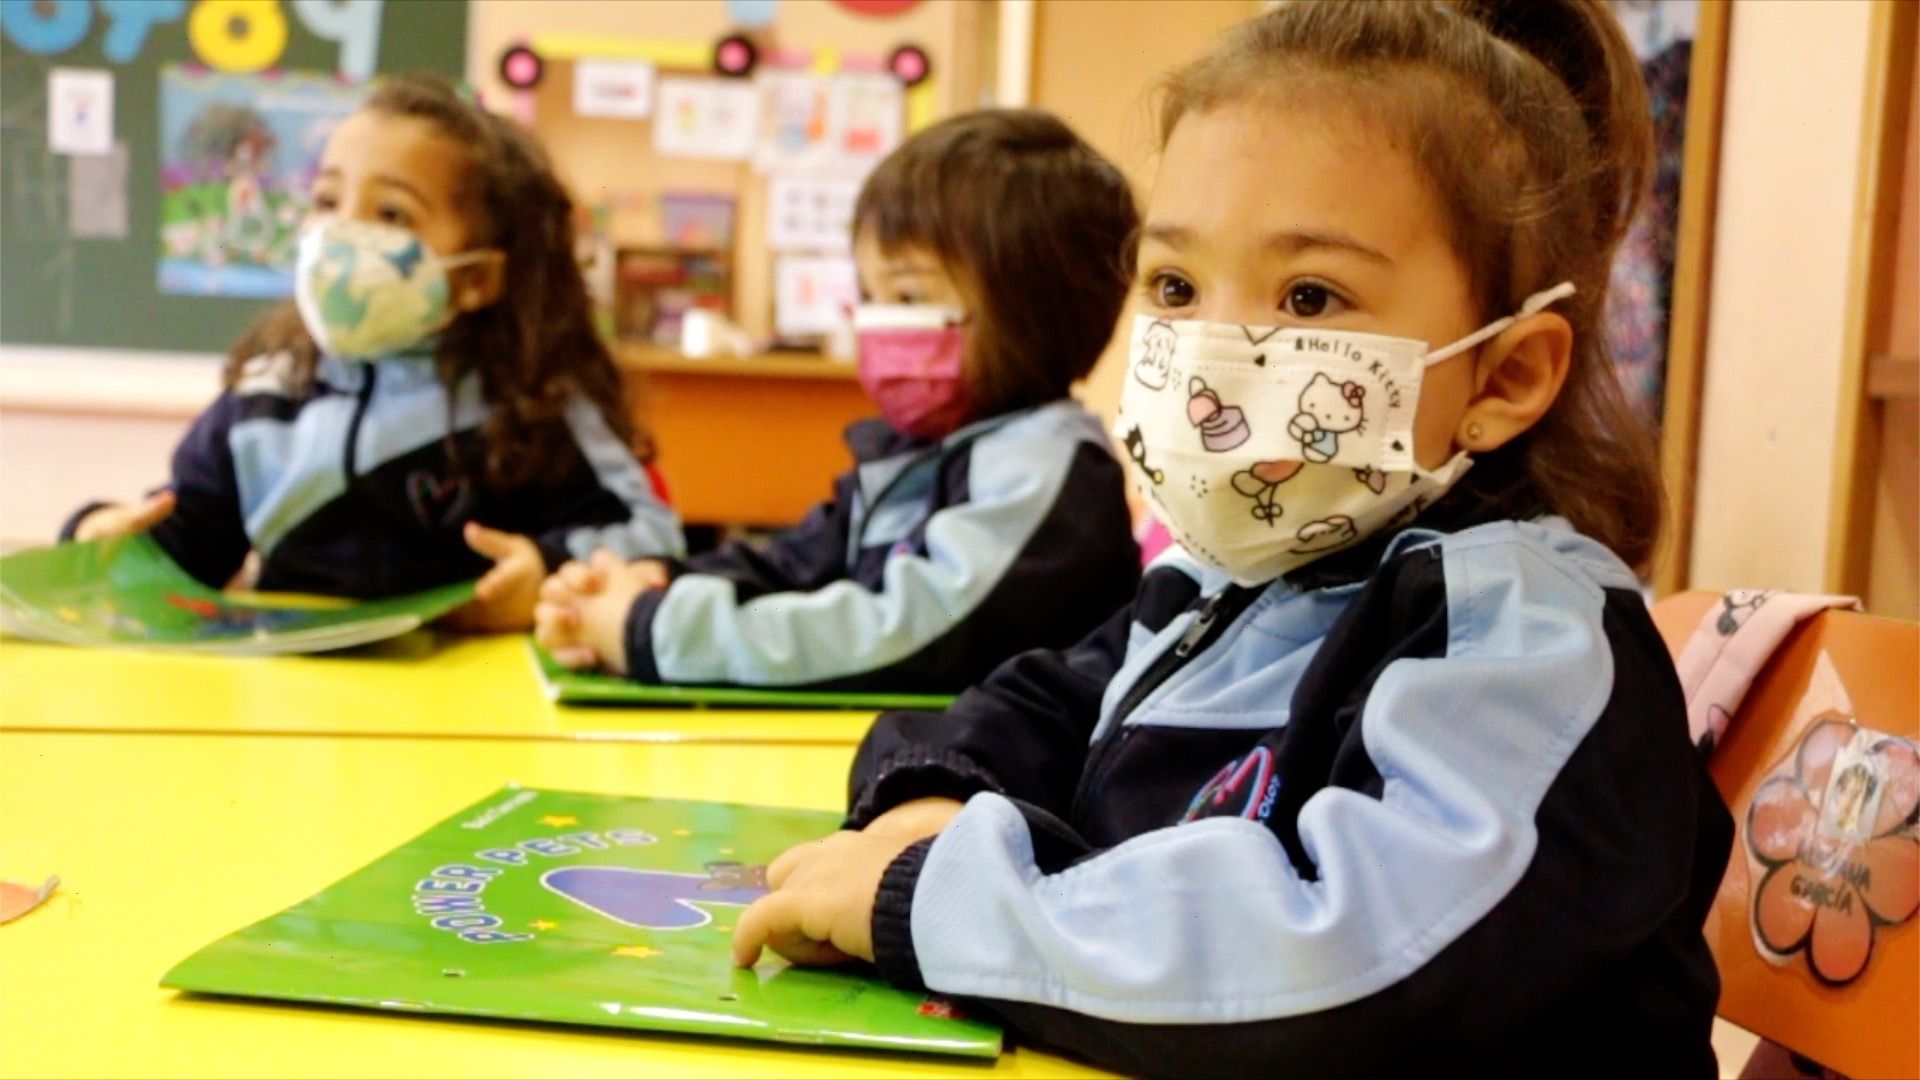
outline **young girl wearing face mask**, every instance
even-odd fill
[[[854,312],[860,380],[883,416],[851,426],[846,437],[856,465],[835,482],[832,498],[768,543],[736,543],[684,563],[653,561],[628,566],[612,555],[564,568],[545,586],[536,633],[562,663],[621,671],[640,681],[940,691],[961,689],[1023,649],[1070,645],[1126,600],[1139,574],[1120,469],[1097,420],[1066,395],[1107,345],[1127,290],[1120,254],[1138,219],[1125,178],[1056,119],[1036,112],[984,111],[957,116],[916,135],[877,167],[857,200],[853,249],[865,302]]]
[[[736,956],[748,964],[767,946],[803,964],[869,959],[893,982],[977,1000],[1024,1036],[1128,1072],[1156,1074],[1715,1073],[1709,1038],[1718,980],[1701,928],[1730,849],[1730,819],[1689,743],[1678,681],[1636,586],[1655,539],[1660,495],[1647,437],[1621,400],[1600,333],[1611,253],[1640,195],[1650,138],[1647,104],[1632,53],[1601,1],[1328,2],[1287,4],[1248,23],[1170,80],[1159,126],[1164,151],[1137,252],[1138,309],[1120,423],[1138,457],[1137,484],[1180,544],[1150,568],[1131,606],[1072,649],[1016,657],[942,714],[883,715],[857,755],[848,830],[787,852],[768,868],[773,891],[737,920]]]
[[[176,452],[170,486],[135,506],[92,505],[75,516],[64,535],[86,540],[146,529],[195,578],[219,587],[234,577],[251,551],[259,553],[258,588],[376,598],[478,576],[477,599],[451,618],[466,629],[517,630],[530,626],[540,581],[565,560],[605,548],[632,557],[681,553],[680,527],[628,447],[634,436],[611,358],[592,328],[589,301],[574,259],[571,202],[533,138],[431,79],[397,78],[385,82],[329,138],[312,191],[312,210],[298,245],[294,304],[268,317],[234,348],[221,397],[198,419]]]

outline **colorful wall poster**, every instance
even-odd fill
[[[297,233],[308,207],[308,196],[328,135],[364,97],[365,89],[329,75],[291,73],[225,74],[174,66],[162,69],[160,81],[160,188],[158,288],[167,294],[267,298],[290,296]]]
[[[165,975],[163,985],[183,990],[384,1010],[403,1016],[427,1013],[675,1032],[830,1047],[993,1057],[1000,1048],[1000,1031],[927,994],[904,992],[852,970],[795,968],[771,957],[750,970],[734,967],[730,952],[732,926],[742,909],[766,892],[765,867],[779,852],[837,829],[839,813],[541,790],[509,786],[460,811],[364,868],[294,906],[205,947]]]
[[[759,96],[751,83],[709,78],[661,78],[657,85],[656,113],[653,124],[654,149],[664,155],[713,160],[744,160],[752,154],[759,121]]]
[[[834,79],[836,122],[835,136],[838,153],[849,160],[875,163],[893,151],[902,140],[905,116],[905,94],[898,79],[885,74],[846,74]]]

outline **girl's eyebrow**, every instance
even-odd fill
[[[1290,255],[1316,249],[1343,251],[1383,264],[1390,264],[1394,261],[1383,253],[1345,234],[1333,232],[1285,231],[1269,234],[1262,242],[1262,248]]]
[[[434,204],[419,188],[399,178],[386,174],[376,174],[372,179],[377,183],[396,188],[408,194],[421,203],[430,206]]]
[[[1383,253],[1343,233],[1324,231],[1287,230],[1269,234],[1260,242],[1263,249],[1289,255],[1293,255],[1312,250],[1344,251],[1383,264],[1391,264],[1393,260]],[[1177,250],[1185,249],[1195,243],[1194,231],[1184,226],[1168,224],[1149,224],[1142,231],[1143,239],[1152,240]]]

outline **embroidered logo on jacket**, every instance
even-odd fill
[[[1234,816],[1264,822],[1272,812],[1279,788],[1279,778],[1275,774],[1272,750],[1261,745],[1245,756],[1230,762],[1212,777],[1196,794],[1182,817],[1182,821],[1194,821],[1205,817]]]

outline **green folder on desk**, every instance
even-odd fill
[[[548,698],[561,704],[646,707],[679,706],[748,709],[822,709],[867,710],[910,709],[942,710],[952,703],[954,695],[934,694],[854,692],[772,688],[643,684],[613,675],[568,671],[536,644],[529,642],[529,648]]]
[[[994,1057],[1000,1049],[1000,1032],[935,997],[895,989],[857,970],[792,968],[771,955],[750,971],[735,967],[730,958],[731,928],[743,907],[765,892],[765,865],[782,851],[836,830],[841,815],[827,812],[548,791],[509,786],[470,806],[318,894],[202,949],[167,973],[161,985],[187,991],[421,1013],[652,1030],[836,1047]]]
[[[26,550],[0,558],[0,631],[19,637],[81,646],[145,648],[223,654],[316,653],[376,642],[414,630],[473,598],[471,581],[375,601],[352,601],[332,598],[225,594],[199,583],[175,563],[150,536],[140,535]]]

